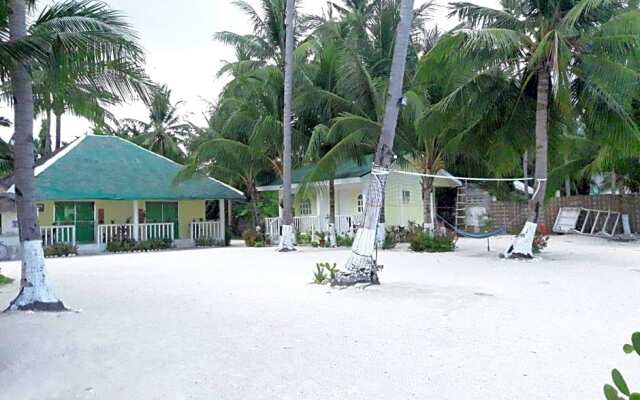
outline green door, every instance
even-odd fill
[[[91,202],[55,202],[55,221],[56,225],[74,225],[76,229],[76,241],[79,243],[94,243],[95,237],[94,204]]]
[[[151,223],[168,223],[170,222],[174,224],[174,237],[179,238],[179,233],[178,202],[146,202],[146,222]],[[158,239],[166,239],[164,238],[155,238]]]

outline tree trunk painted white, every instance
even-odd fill
[[[389,85],[389,91],[386,101],[382,130],[367,190],[364,214],[364,224],[356,234],[351,253],[344,270],[337,274],[334,284],[347,285],[362,282],[378,283],[378,268],[375,256],[375,248],[376,232],[383,203],[386,184],[394,154],[393,147],[398,119],[403,96],[403,85],[413,13],[413,0],[402,0],[400,7],[400,19],[396,33]]]
[[[33,126],[34,113],[33,106],[33,94],[31,78],[25,66],[19,65],[11,70],[12,78],[15,116],[14,120],[15,162],[15,189],[19,231],[22,253],[22,274],[19,294],[11,303],[8,310],[61,311],[65,310],[63,303],[59,301],[48,284],[41,238],[37,220],[36,206],[34,201],[35,187],[34,167]],[[11,0],[9,4],[10,10],[10,36],[13,41],[26,36],[26,7],[25,0]]]
[[[335,197],[335,183],[334,179],[329,179],[329,220],[328,229],[329,245],[333,248],[337,247],[337,236],[335,224],[336,220]],[[319,200],[316,200],[318,203],[319,205]]]
[[[294,50],[295,14],[295,0],[287,0],[286,7],[286,18],[285,22],[286,34],[285,43],[284,92],[283,127],[283,227],[278,250],[284,252],[295,250],[294,244],[295,242],[294,233],[292,225],[293,221],[292,198],[292,118],[293,86]]]

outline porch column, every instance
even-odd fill
[[[133,239],[136,241],[140,240],[139,239],[139,209],[138,200],[134,200],[133,203],[133,213],[132,217],[133,223]]]
[[[219,218],[221,225],[222,229],[221,236],[222,234],[222,239],[224,242],[225,238],[226,225],[225,200],[220,198],[219,203]]]

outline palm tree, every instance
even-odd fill
[[[458,55],[462,53],[465,57],[457,57],[456,62],[472,63],[477,71],[495,67],[508,71],[521,81],[523,97],[530,93],[536,101],[535,112],[535,164],[536,192],[530,202],[530,221],[538,222],[547,187],[549,132],[560,133],[557,123],[563,119],[574,120],[578,118],[583,120],[587,131],[607,132],[609,147],[630,155],[640,149],[639,130],[631,115],[632,94],[639,82],[638,71],[630,67],[631,60],[638,60],[640,45],[640,10],[623,2],[595,2],[591,0],[567,1],[554,0],[538,2],[528,0],[512,1],[501,1],[502,11],[467,3],[452,3],[450,15],[459,17],[465,24],[440,42],[444,53]]]
[[[292,198],[292,125],[294,122],[292,118],[294,64],[295,0],[287,0],[286,7],[286,16],[285,25],[286,29],[284,67],[284,97],[283,120],[283,202],[282,233],[280,239],[279,250],[284,252],[294,250],[293,213]]]
[[[39,229],[37,221],[37,214],[34,198],[34,194],[33,121],[34,116],[32,83],[28,71],[26,61],[16,59],[11,72],[11,80],[13,87],[13,92],[15,116],[15,188],[20,240],[22,249],[22,269],[21,290],[17,297],[10,303],[9,310],[36,310],[59,311],[65,310],[65,306],[56,296],[48,284],[46,277],[44,257]],[[10,41],[20,41],[27,37],[26,8],[25,0],[10,0],[8,10]]]
[[[258,205],[258,196],[257,185],[259,176],[270,167],[271,162],[263,147],[243,143],[236,140],[219,137],[215,137],[198,146],[181,175],[183,177],[190,177],[197,173],[202,173],[244,188],[249,197],[250,204],[252,211],[252,225],[255,230],[260,222],[260,211]]]
[[[372,174],[367,191],[364,218],[364,226],[358,230],[353,246],[352,253],[346,265],[345,271],[337,277],[338,283],[348,284],[362,281],[377,283],[377,267],[373,259],[374,245],[382,200],[387,178],[394,156],[393,149],[398,117],[403,99],[403,88],[406,63],[410,37],[413,13],[413,0],[401,0],[400,15],[394,47],[389,85],[389,91],[386,103],[382,129],[374,160]]]
[[[149,108],[149,122],[145,122],[136,120],[126,120],[125,123],[126,128],[125,132],[129,133],[129,139],[147,149],[177,162],[183,162],[185,158],[185,154],[180,145],[191,135],[192,129],[191,125],[182,121],[182,117],[179,113],[179,108],[182,102],[172,103],[171,98],[171,91],[167,86],[163,85],[153,92]]]

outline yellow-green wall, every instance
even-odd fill
[[[206,208],[204,200],[186,200],[178,202],[179,230],[179,239],[190,239],[190,223],[194,221],[206,220]],[[94,202],[97,217],[99,208],[104,210],[104,223],[109,224],[113,223],[118,224],[132,223],[133,219],[133,201],[120,201],[98,200]],[[51,201],[42,201],[37,204],[44,204],[44,211],[39,213],[38,218],[39,224],[43,226],[51,226],[54,222],[54,212],[55,202]],[[137,208],[146,210],[146,201],[139,200]]]
[[[54,220],[54,202],[50,201],[43,201],[41,202],[37,202],[38,206],[40,204],[44,205],[44,211],[38,213],[38,221],[39,225],[45,226],[49,226],[53,224]]]
[[[186,239],[190,238],[190,229],[189,224],[195,220],[196,221],[205,220],[206,214],[205,201],[201,200],[190,200],[186,201],[182,201],[178,202],[179,229],[180,239]]]

